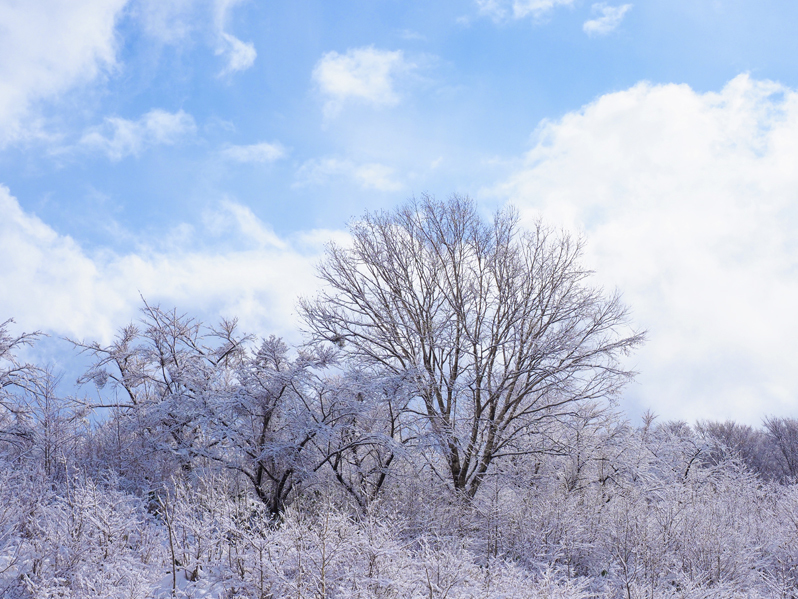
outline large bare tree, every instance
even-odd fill
[[[473,498],[494,460],[531,451],[535,435],[550,420],[572,412],[580,402],[614,396],[633,373],[623,368],[618,359],[643,341],[644,334],[629,330],[626,311],[617,294],[607,295],[587,282],[590,272],[579,265],[583,242],[564,233],[555,233],[539,222],[532,231],[523,231],[513,208],[498,212],[490,223],[481,218],[473,200],[455,195],[443,202],[426,195],[392,212],[368,213],[350,225],[351,245],[330,244],[318,272],[326,287],[314,298],[301,301],[301,310],[313,336],[336,343],[353,357],[398,373],[412,373],[418,401],[410,403],[442,456],[455,490]]]

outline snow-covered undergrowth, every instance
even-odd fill
[[[144,498],[120,490],[120,480],[110,475],[98,480],[77,471],[60,480],[21,471],[18,463],[3,463],[0,485],[0,596],[12,598],[79,597],[332,598],[342,597],[495,598],[681,597],[685,598],[792,597],[798,588],[798,487],[762,483],[733,463],[693,469],[683,477],[682,464],[645,457],[650,448],[636,431],[627,433],[640,443],[637,470],[616,473],[617,481],[584,478],[574,486],[563,476],[573,464],[563,459],[552,460],[547,471],[522,484],[494,484],[473,502],[464,503],[429,492],[417,494],[419,483],[393,487],[384,501],[377,502],[364,513],[336,500],[321,487],[293,503],[276,521],[260,501],[236,490],[235,477],[196,472]]]
[[[88,598],[323,599],[365,598],[456,599],[665,599],[796,598],[798,587],[798,420],[769,418],[763,431],[729,423],[657,423],[649,414],[638,428],[600,402],[575,400],[563,412],[548,404],[527,418],[488,419],[473,406],[449,411],[457,421],[447,428],[424,410],[414,369],[396,373],[348,360],[322,343],[293,350],[273,337],[256,346],[229,321],[210,332],[190,319],[149,307],[144,335],[131,324],[110,347],[82,344],[97,360],[82,379],[93,386],[96,399],[59,397],[51,372],[18,360],[14,354],[34,336],[11,337],[0,324],[0,599]],[[517,427],[498,445],[484,441],[503,423]],[[88,418],[98,404],[106,411],[103,418]]]

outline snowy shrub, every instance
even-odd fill
[[[63,494],[48,493],[29,515],[21,541],[24,545],[25,567],[19,568],[21,577],[32,597],[101,597],[116,598],[147,597],[161,564],[162,540],[158,529],[149,521],[140,501],[108,485],[102,485],[79,476],[69,480]]]

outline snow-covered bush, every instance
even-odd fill
[[[143,509],[141,502],[134,497],[116,489],[112,480],[101,484],[77,474],[67,480],[65,488],[44,492],[30,508],[18,537],[20,561],[14,574],[24,585],[31,597],[98,597],[117,598],[148,597],[153,583],[160,575],[164,549],[161,531]]]

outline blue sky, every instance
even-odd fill
[[[220,315],[238,315],[245,329],[296,337],[295,298],[314,290],[313,268],[329,239],[344,239],[346,221],[364,211],[395,206],[414,194],[463,192],[476,198],[486,213],[511,201],[529,223],[534,217],[585,234],[597,284],[621,290],[639,327],[649,329],[649,344],[632,359],[641,374],[622,400],[631,415],[650,407],[667,418],[733,418],[757,424],[764,414],[796,414],[798,382],[794,373],[798,327],[798,247],[795,240],[798,149],[798,4],[768,0],[659,0],[597,3],[577,0],[344,1],[126,0],[0,0],[0,320],[14,316],[18,329],[105,340],[137,314],[140,296],[214,320]],[[57,342],[47,344],[47,359],[70,363]]]

